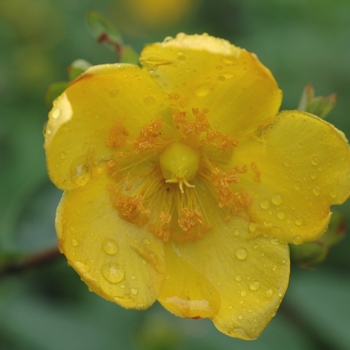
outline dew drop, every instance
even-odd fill
[[[146,96],[143,101],[146,107],[151,108],[155,106],[156,101],[154,97],[150,96]]]
[[[276,246],[280,244],[280,242],[278,238],[272,238],[270,241],[271,245],[272,245]]]
[[[247,292],[245,291],[241,291],[240,295],[243,297],[245,297],[247,294]]]
[[[138,291],[136,288],[132,288],[131,287],[130,292],[132,295],[137,295]]]
[[[56,108],[52,113],[52,115],[51,113],[53,119],[55,119],[59,118],[60,114],[61,114],[61,110],[60,108]]]
[[[242,281],[242,276],[240,275],[236,275],[235,280],[238,282]]]
[[[278,205],[282,204],[283,200],[282,196],[280,194],[276,194],[272,196],[271,200],[274,205]]]
[[[101,271],[102,274],[107,281],[114,284],[122,281],[124,277],[124,271],[121,269],[120,269],[118,264],[114,263],[109,263],[102,266]]]
[[[111,255],[113,255],[117,253],[119,249],[118,243],[115,240],[111,239],[105,239],[102,243],[102,248],[106,254]]]
[[[301,186],[301,183],[298,181],[296,181],[294,185],[294,187],[296,190],[300,190]]]
[[[247,258],[248,254],[247,250],[245,248],[241,247],[237,249],[235,253],[237,258],[240,260],[245,260]]]
[[[65,153],[63,152],[60,153],[60,158],[63,159],[66,157]]]
[[[179,62],[185,62],[187,59],[187,57],[181,53],[179,51],[177,59]]]
[[[317,174],[314,172],[309,176],[314,180],[317,178]]]
[[[131,279],[134,280],[136,279],[136,276],[135,275],[131,275]]]
[[[331,198],[334,198],[332,199],[336,198],[337,194],[336,196],[336,191],[334,190],[333,189],[330,193]]]
[[[222,82],[226,81],[226,77],[222,75],[219,75],[217,78],[218,81]]]
[[[249,230],[250,233],[254,233],[256,230],[258,226],[258,224],[250,222],[248,226]]]
[[[269,201],[267,200],[263,200],[262,202],[261,200],[260,207],[265,210],[269,209],[270,205]]]
[[[78,245],[78,241],[77,240],[73,238],[71,241],[72,246],[76,247]]]
[[[302,243],[301,237],[297,235],[298,236],[294,236],[292,240],[293,244],[298,245]]]
[[[237,317],[241,320],[245,317],[243,316],[245,315],[241,314]]]
[[[229,305],[228,310],[232,310],[233,308],[234,307],[230,306]]]
[[[252,291],[255,291],[259,289],[260,287],[260,282],[256,281],[253,282],[249,284],[251,285],[249,286]]]
[[[204,97],[208,95],[210,90],[209,91],[209,87],[208,84],[201,84],[203,85],[199,85],[195,90],[195,94],[199,97]]]
[[[319,158],[317,156],[313,156],[315,157],[312,157],[311,161],[312,165],[316,165],[315,166],[319,164]]]
[[[88,169],[85,165],[81,164],[80,165],[74,166],[71,167],[72,182],[76,185],[79,186],[83,186],[91,179],[91,175]]]
[[[240,233],[239,229],[234,229],[233,232],[235,236],[239,236],[240,234]]]
[[[318,196],[320,193],[320,187],[319,186],[315,186],[313,190],[314,195]]]
[[[119,95],[119,91],[117,90],[111,90],[109,93],[109,97],[111,98],[115,98]]]
[[[303,220],[300,218],[299,218],[295,220],[295,225],[300,226],[303,224]]]
[[[273,294],[273,290],[272,289],[268,289],[266,292],[266,296],[269,297],[271,297]]]
[[[282,212],[278,212],[277,215],[278,219],[283,220],[286,218],[286,214],[285,213],[281,211]]]
[[[284,165],[287,167],[291,166],[290,165],[290,159],[289,161],[288,159],[284,161]]]

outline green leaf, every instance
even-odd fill
[[[128,63],[138,65],[139,63],[139,56],[136,52],[131,46],[128,45],[123,47],[121,56],[120,61],[122,63]]]
[[[91,65],[89,62],[83,59],[78,59],[74,61],[73,61],[69,67],[68,68],[68,72],[69,80],[71,81],[75,79],[87,70]]]
[[[68,81],[65,81],[61,82],[57,82],[50,85],[45,95],[45,100],[48,107],[50,110],[52,107],[53,101],[60,95],[65,91],[69,84],[69,82]]]
[[[91,10],[88,14],[86,19],[88,28],[93,37],[100,43],[104,44],[108,48],[117,53],[118,57],[122,56],[121,55],[121,49],[123,45],[123,40],[122,36],[118,30],[114,25],[114,24],[101,14]]]
[[[335,106],[337,99],[337,95],[333,94],[327,97],[319,96],[315,98],[315,92],[313,87],[311,84],[307,84],[304,89],[298,106],[298,110],[305,111],[313,114],[323,119],[327,118],[326,117]]]

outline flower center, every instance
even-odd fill
[[[195,150],[189,146],[178,142],[174,142],[165,149],[163,153],[159,156],[159,160],[162,173],[166,183],[178,183],[181,193],[184,193],[183,185],[186,185],[188,187],[195,187],[188,182],[195,177],[199,167],[199,152]]]

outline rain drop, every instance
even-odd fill
[[[71,241],[72,246],[76,247],[78,245],[78,241],[77,240],[73,238]]]
[[[61,110],[60,108],[56,108],[52,113],[52,115],[51,113],[53,119],[57,119],[60,115],[61,114]]]
[[[314,180],[317,178],[317,174],[314,172],[309,176]]]
[[[199,85],[195,90],[195,94],[199,97],[204,97],[208,95],[210,90],[209,91],[209,86],[206,84],[201,84],[203,85]]]
[[[285,213],[281,211],[282,212],[278,212],[277,215],[278,219],[283,220],[286,218],[286,214]]]
[[[135,288],[131,288],[130,291],[130,292],[132,295],[136,295],[138,292],[139,291]]]
[[[146,96],[148,97],[145,97],[143,101],[146,106],[146,107],[151,108],[155,105],[156,101],[154,97],[150,96]]]
[[[242,280],[242,276],[241,275],[237,275],[235,278],[236,281],[239,282]]]
[[[260,287],[260,282],[256,281],[253,282],[249,284],[251,285],[249,286],[252,291],[255,291],[259,289]]]
[[[333,189],[330,193],[331,198],[334,198],[332,199],[336,198],[337,194],[336,196],[336,191],[334,190]]]
[[[270,241],[271,245],[272,245],[276,246],[280,244],[280,242],[278,238],[272,238]]]
[[[303,220],[300,218],[299,218],[295,220],[295,225],[300,226],[303,224]]]
[[[282,204],[283,200],[282,196],[280,194],[276,194],[272,196],[271,200],[274,205],[278,205]]]
[[[314,187],[313,191],[314,195],[318,196],[320,193],[320,188],[321,187],[318,186]]]
[[[247,294],[247,292],[245,291],[241,291],[240,295],[243,297],[245,297]]]
[[[301,186],[301,183],[298,181],[296,181],[294,185],[294,187],[296,190],[300,190]]]
[[[266,292],[266,296],[269,297],[271,297],[273,294],[273,290],[272,289],[268,289]]]
[[[270,204],[268,200],[263,200],[262,202],[261,200],[260,206],[262,209],[267,210],[270,206]]]
[[[124,271],[121,269],[120,269],[118,264],[114,263],[109,263],[102,266],[101,271],[102,274],[107,281],[114,284],[122,281],[124,277]]]
[[[240,232],[238,229],[234,229],[233,232],[235,236],[239,236]]]
[[[63,159],[66,157],[65,153],[63,152],[60,153],[60,158]]]
[[[241,320],[245,317],[243,316],[245,315],[241,314],[237,317]]]
[[[105,239],[102,244],[102,248],[106,254],[111,255],[113,255],[117,253],[119,249],[118,243],[115,240],[111,239]]]
[[[245,260],[247,258],[248,254],[247,250],[245,248],[241,247],[237,249],[235,253],[237,258],[240,260]]]
[[[316,165],[315,166],[319,164],[319,158],[316,156],[314,156],[311,160],[312,165]]]
[[[118,90],[111,90],[109,93],[109,97],[112,98],[116,98],[118,96],[119,92]]]
[[[301,237],[297,235],[298,236],[294,236],[292,240],[293,244],[298,245],[302,243]]]
[[[291,166],[290,165],[290,159],[289,161],[288,159],[284,161],[284,165],[287,167]]]

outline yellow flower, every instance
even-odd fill
[[[93,292],[126,308],[147,309],[157,300],[168,310],[176,315],[192,318],[210,318],[221,332],[243,339],[255,339],[275,314],[285,293],[289,277],[289,251],[287,243],[298,244],[316,239],[324,233],[330,218],[330,205],[343,203],[350,194],[350,151],[345,136],[330,124],[310,114],[298,111],[278,112],[282,95],[270,71],[261,64],[256,56],[223,40],[204,35],[187,36],[181,33],[175,38],[147,46],[139,57],[143,67],[124,64],[93,66],[70,85],[54,104],[45,132],[45,145],[49,175],[56,186],[65,191],[57,212],[56,226],[60,250]]]

